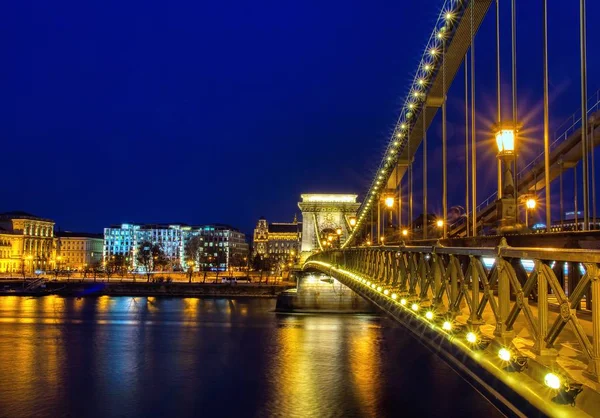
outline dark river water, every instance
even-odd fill
[[[292,315],[274,313],[275,301],[270,299],[168,299],[137,297],[64,298],[52,296],[38,298],[0,297],[0,417],[339,417],[435,416],[452,417],[493,417],[501,415],[493,406],[441,360],[422,346],[390,320],[374,316],[352,315]]]

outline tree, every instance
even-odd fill
[[[115,273],[120,275],[122,279],[126,274],[127,272],[127,263],[128,265],[125,255],[120,254],[116,254],[111,260],[111,264],[113,265],[114,271]]]
[[[243,257],[241,253],[230,253],[229,258],[229,263],[228,261],[230,274],[231,274],[233,268],[239,268],[245,265],[244,257]]]
[[[88,271],[93,273],[93,279],[95,283],[97,276],[97,275],[101,270],[102,265],[100,261],[98,260],[93,262],[85,268],[88,270]]]
[[[149,283],[153,264],[153,260],[152,249],[153,247],[151,242],[147,241],[144,241],[139,244],[137,254],[136,256],[138,264],[143,267],[147,276],[147,280]]]
[[[216,256],[214,257],[216,265],[216,273],[215,284],[216,282],[217,284],[219,275],[220,269],[221,264],[227,263],[227,256],[224,250],[220,249],[222,250],[217,250]]]
[[[164,266],[168,265],[169,261],[162,248],[159,244],[153,244],[149,241],[144,241],[139,244],[137,255],[136,257],[139,264],[144,267],[147,277],[147,281],[149,282],[153,270],[157,267],[165,268]]]
[[[154,270],[165,271],[167,266],[170,264],[170,260],[166,255],[161,245],[155,243],[152,247],[152,254]]]
[[[192,282],[193,269],[195,265],[201,267],[200,259],[203,254],[204,249],[202,240],[200,236],[194,236],[186,242],[184,249],[184,257],[189,267],[189,282]]]

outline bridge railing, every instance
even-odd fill
[[[381,293],[381,297],[394,298],[394,303],[417,304],[420,308],[431,310],[434,314],[455,320],[459,316],[468,316],[468,323],[475,327],[485,324],[494,325],[494,335],[504,341],[509,341],[526,330],[532,344],[531,351],[537,355],[556,356],[563,343],[579,347],[583,357],[573,361],[584,361],[582,367],[597,379],[600,372],[600,310],[596,305],[600,300],[600,251],[571,249],[527,248],[509,247],[504,243],[496,248],[474,248],[431,246],[402,246],[360,247],[322,252],[309,257],[305,265],[320,268],[333,267],[350,273],[349,280],[367,279],[369,284],[365,291]],[[528,273],[523,266],[522,260],[533,261],[533,269]],[[568,280],[565,280],[565,266],[568,272]],[[585,310],[580,309],[585,298]],[[585,273],[581,277],[580,265]]]

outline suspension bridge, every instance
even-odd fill
[[[548,82],[548,33],[546,0],[538,2],[543,21],[544,51],[539,80],[543,85],[543,151],[527,161],[520,151],[522,128],[517,110],[516,1],[449,0],[444,3],[418,65],[394,129],[363,200],[349,211],[341,211],[339,224],[320,231],[316,214],[303,243],[303,269],[332,277],[397,321],[498,402],[508,415],[597,416],[600,410],[600,309],[596,306],[600,298],[600,233],[596,217],[594,149],[600,142],[600,92],[587,95],[586,16],[584,0],[563,7],[580,7],[581,108],[562,124],[551,139]],[[475,86],[477,79],[475,39],[481,25],[490,24],[489,15],[496,15],[497,115],[490,137],[494,137],[498,147],[497,169],[498,188],[482,198],[478,196],[476,144],[482,139],[477,127]],[[447,151],[447,94],[459,74],[464,75],[465,110],[464,167],[452,166],[453,180],[462,175],[465,183],[465,196],[450,203],[448,195],[448,158],[457,159]],[[442,163],[435,168],[442,171],[442,210],[431,216],[428,198],[428,131],[440,110]],[[500,35],[507,34],[511,47],[511,115],[507,118],[501,111]],[[500,3],[511,9],[510,31],[501,31]],[[415,181],[414,164],[418,150],[423,159],[421,182]],[[542,206],[543,221],[531,226],[527,215]],[[415,187],[423,199],[421,216],[414,217]],[[565,186],[563,176],[570,172],[574,184]],[[572,217],[564,214],[573,205]],[[561,216],[553,220],[553,210]]]

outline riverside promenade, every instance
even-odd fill
[[[0,280],[0,295],[42,296],[51,294],[55,295],[80,297],[109,295],[116,296],[155,296],[178,297],[253,297],[272,298],[276,297],[285,290],[295,287],[295,283],[287,282],[279,282],[267,284],[263,283],[225,283],[171,282],[123,281],[116,280],[108,281],[94,281],[90,279],[49,280],[41,279],[24,279],[19,280]]]

